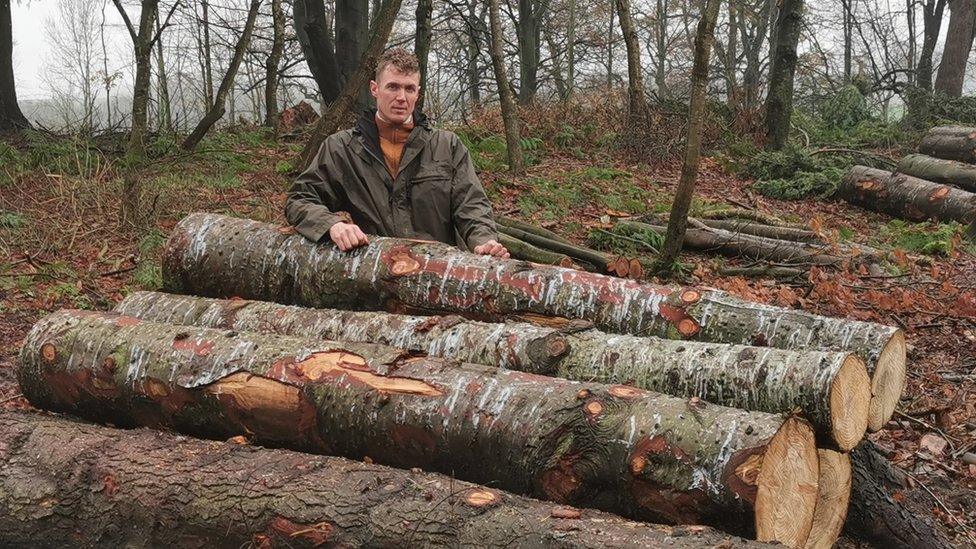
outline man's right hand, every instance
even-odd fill
[[[369,243],[367,236],[357,225],[349,223],[337,222],[329,230],[329,234],[332,241],[338,246],[341,251],[348,251],[358,247]]]

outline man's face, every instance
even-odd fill
[[[419,73],[404,74],[391,65],[387,65],[383,70],[378,81],[370,81],[370,92],[376,100],[378,111],[382,118],[394,124],[403,124],[412,114],[419,95],[420,84],[419,86],[420,77]]]

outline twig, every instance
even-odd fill
[[[924,489],[947,514],[952,517],[955,522],[962,528],[966,535],[966,536],[976,546],[976,539],[972,534],[970,529],[956,516],[954,512],[949,509],[943,501],[939,498],[928,488],[926,484],[910,473],[906,472],[903,473],[910,478]]]
[[[4,404],[6,403],[17,399],[23,397],[23,393],[18,393],[14,395],[13,395],[2,400],[0,400],[0,404]]]

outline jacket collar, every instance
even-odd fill
[[[362,153],[371,155],[383,165],[385,170],[382,151],[379,141],[379,132],[375,120],[377,109],[373,108],[366,108],[361,113],[352,132],[360,136],[359,142],[363,148]],[[401,169],[409,164],[426,143],[430,128],[428,117],[419,109],[415,109],[413,113],[414,128],[408,137],[405,147],[404,154],[401,164]]]

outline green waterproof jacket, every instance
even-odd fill
[[[375,110],[366,110],[354,128],[338,132],[325,140],[313,162],[296,180],[290,190],[285,207],[286,218],[302,236],[317,242],[327,237],[331,226],[342,219],[335,212],[345,211],[366,234],[433,240],[471,249],[497,237],[490,204],[476,174],[467,149],[453,132],[431,128],[420,111],[414,113],[414,126],[405,143],[398,174],[392,179],[383,160],[375,119]]]

